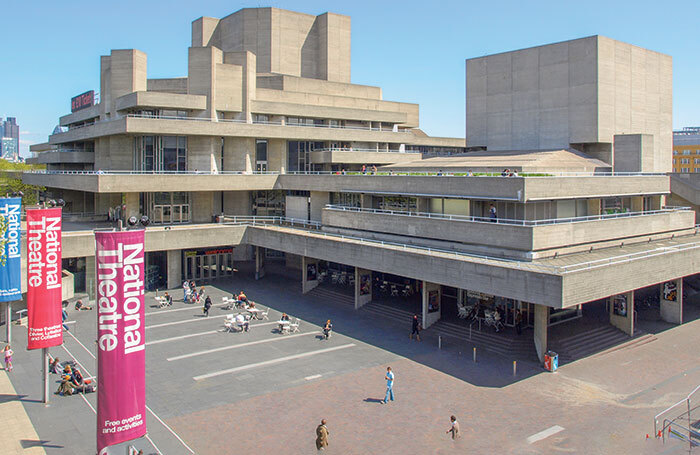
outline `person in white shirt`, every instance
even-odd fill
[[[235,319],[237,326],[238,326],[243,330],[247,332],[249,329],[249,323],[242,314],[238,314]]]

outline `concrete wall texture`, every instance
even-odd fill
[[[574,144],[583,149],[582,144],[613,143],[615,134],[649,134],[654,136],[653,171],[670,172],[672,140],[672,62],[669,56],[600,36],[584,38],[466,60],[466,133],[468,146],[486,146],[489,150],[548,149],[567,147]]]

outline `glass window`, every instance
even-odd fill
[[[267,148],[268,144],[267,140],[257,140],[256,143],[256,161],[267,161]]]
[[[674,150],[673,153],[673,155],[678,155],[678,150]]]
[[[163,136],[163,170],[168,171],[177,171],[177,149],[177,137],[173,136]]]
[[[687,149],[686,149],[684,150],[683,151],[683,155],[689,155],[691,154],[691,150]]]
[[[690,163],[690,159],[686,158],[682,158],[681,160],[681,164],[688,164]]]
[[[681,173],[689,173],[689,168],[681,168]]]

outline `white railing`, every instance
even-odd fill
[[[466,222],[477,222],[513,225],[520,226],[536,226],[558,224],[565,224],[581,222],[606,220],[633,217],[671,213],[685,211],[692,211],[691,207],[664,207],[663,209],[646,211],[616,213],[574,217],[534,220],[524,220],[458,215],[441,214],[428,212],[406,211],[366,208],[362,208],[350,206],[328,204],[324,207],[329,210],[390,215],[444,220]]]
[[[327,148],[315,149],[311,152],[352,152],[375,153],[390,153],[413,154],[420,154],[420,151],[410,150],[394,150],[372,149],[351,148],[341,147],[334,148]]]
[[[218,174],[246,175],[257,174],[294,175],[332,175],[356,177],[389,177],[393,178],[400,177],[436,177],[443,178],[447,177],[472,178],[500,178],[515,179],[519,178],[588,177],[650,177],[665,176],[665,173],[624,173],[616,172],[594,173],[566,173],[560,172],[544,174],[534,174],[524,173],[516,177],[504,177],[499,173],[474,173],[470,175],[466,173],[422,172],[407,172],[379,171],[373,174],[369,169],[365,172],[357,171],[288,171],[283,173],[279,171],[212,171],[208,170],[192,171],[162,171],[116,170],[86,171],[54,170],[50,171],[35,170],[29,172],[36,173],[53,174],[57,175],[64,174],[70,175],[75,174],[89,175],[94,174],[108,175],[113,174],[119,175],[128,174],[201,174],[205,175]]]

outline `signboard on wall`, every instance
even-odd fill
[[[92,106],[94,105],[94,90],[91,90],[71,98],[71,112],[75,112]]]
[[[676,302],[678,298],[678,292],[677,288],[676,281],[670,281],[664,283],[663,288],[663,296],[664,300],[672,302]]]

